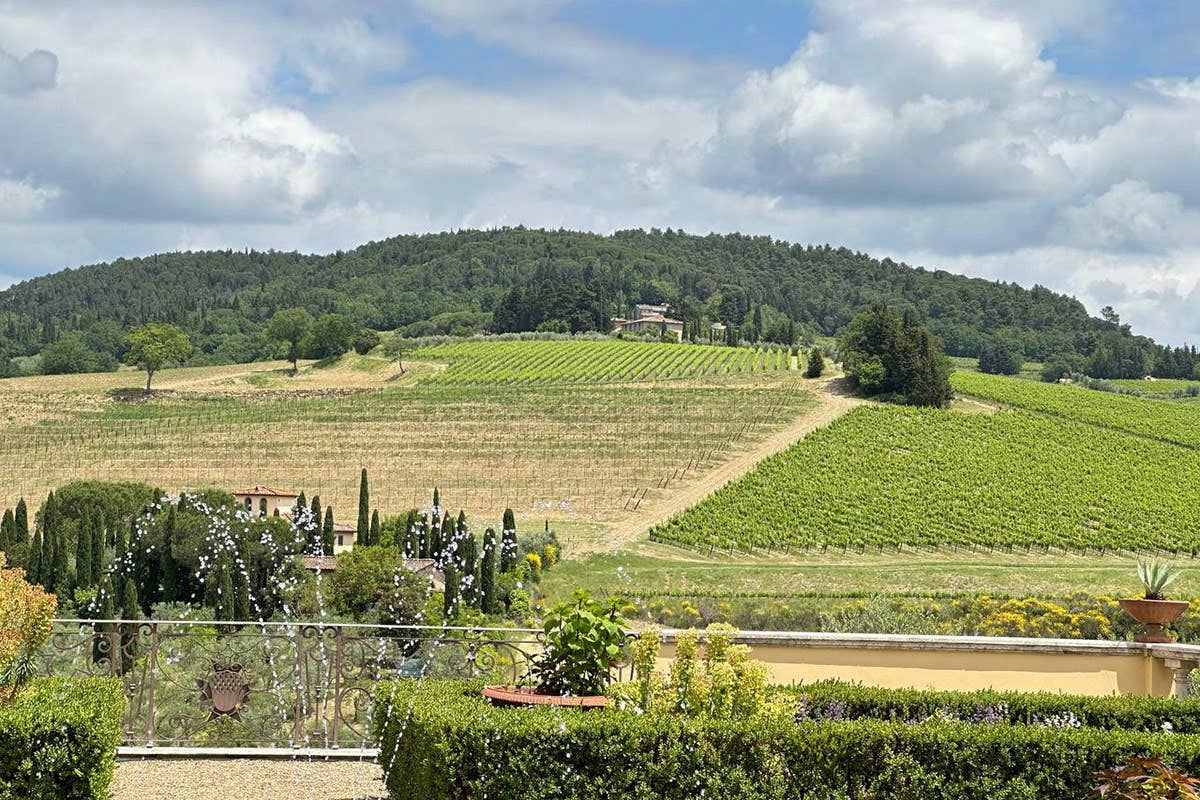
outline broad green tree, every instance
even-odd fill
[[[313,318],[307,309],[299,307],[278,310],[272,317],[267,326],[267,335],[271,339],[288,344],[288,360],[292,361],[294,375],[298,370],[298,360],[301,350],[301,345],[313,325]]]
[[[150,392],[153,374],[170,363],[178,363],[187,359],[192,350],[190,339],[182,329],[175,325],[160,323],[148,323],[129,331],[128,338],[130,348],[126,356],[126,362],[147,372],[145,392]]]

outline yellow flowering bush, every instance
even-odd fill
[[[39,650],[49,636],[57,602],[55,596],[47,593],[39,586],[29,584],[25,579],[24,570],[18,568],[6,569],[6,555],[0,551],[0,684],[7,685],[8,689],[0,689],[0,699],[8,699],[15,691],[13,684],[20,683],[13,671],[19,660]]]

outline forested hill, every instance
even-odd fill
[[[184,327],[202,352],[221,360],[247,360],[274,354],[261,332],[265,322],[279,308],[304,305],[315,314],[340,312],[363,326],[421,334],[471,330],[602,329],[635,302],[669,302],[694,330],[707,331],[708,322],[723,321],[745,338],[780,339],[837,334],[855,313],[877,299],[914,314],[943,339],[948,353],[973,356],[991,336],[1006,338],[1033,360],[1068,351],[1088,355],[1106,335],[1134,342],[1125,327],[1091,318],[1080,302],[1038,286],[1031,289],[913,267],[830,246],[806,246],[739,234],[696,236],[670,231],[623,231],[610,235],[517,228],[397,237],[324,256],[291,253],[225,251],[168,253],[72,269],[19,283],[0,294],[0,355],[30,355],[68,331],[79,331],[97,349],[119,329],[150,321],[171,321]]]

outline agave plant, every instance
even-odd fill
[[[1144,598],[1150,600],[1165,600],[1163,590],[1178,578],[1181,571],[1171,563],[1156,560],[1151,562],[1139,562],[1137,568],[1139,577],[1145,590]]]

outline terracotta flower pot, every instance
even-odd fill
[[[1119,599],[1120,605],[1129,615],[1146,626],[1146,632],[1135,637],[1136,642],[1167,643],[1174,641],[1174,637],[1164,632],[1164,626],[1175,622],[1189,606],[1189,602],[1183,601],[1138,599]]]
[[[540,693],[533,687],[497,686],[488,686],[483,689],[483,696],[496,705],[515,706],[529,706],[546,705],[587,709],[602,708],[606,705],[607,699],[604,695],[588,696],[564,696]]]

